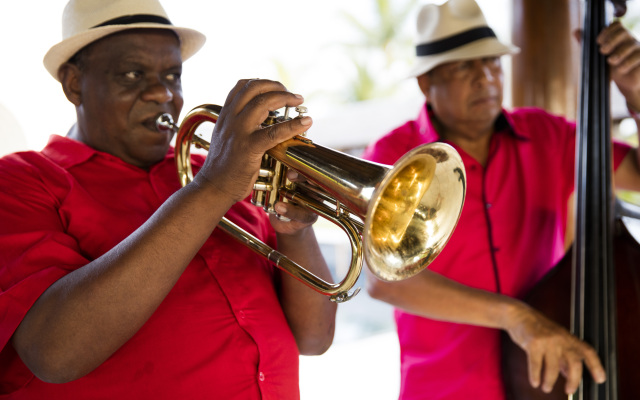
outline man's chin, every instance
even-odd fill
[[[170,146],[168,142],[162,143],[148,144],[140,144],[139,147],[131,149],[128,155],[124,161],[139,167],[147,169],[152,166],[164,160],[169,152]]]
[[[473,109],[473,115],[478,119],[483,119],[481,120],[487,119],[494,120],[499,116],[502,111],[502,107],[497,105],[494,103],[491,104],[487,103],[482,103],[476,105]]]

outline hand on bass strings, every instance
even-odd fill
[[[632,34],[622,25],[620,21],[615,21],[601,32],[597,38],[601,53],[606,56],[610,69],[611,78],[616,84],[625,98],[628,104],[635,110],[640,110],[640,44]]]
[[[552,391],[560,372],[566,377],[565,393],[569,394],[574,393],[577,389],[583,374],[583,361],[597,383],[603,383],[605,379],[605,372],[596,352],[591,346],[576,337],[560,326],[529,306],[522,304],[512,316],[510,325],[506,329],[512,340],[526,352],[528,361],[529,381],[533,387],[540,387],[546,394]]]

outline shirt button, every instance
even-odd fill
[[[245,314],[244,311],[240,310],[239,313],[240,318],[243,319],[245,318]]]
[[[265,380],[265,376],[263,372],[259,372],[258,377],[259,381],[263,382]]]
[[[486,203],[485,205],[486,209],[490,209],[492,206],[492,204],[490,203]]]

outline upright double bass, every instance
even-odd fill
[[[606,371],[607,378],[604,384],[595,383],[586,367],[581,384],[573,399],[586,400],[627,400],[640,399],[640,330],[640,247],[625,225],[625,217],[639,218],[640,214],[631,206],[616,200],[612,187],[610,95],[610,84],[606,59],[599,51],[596,38],[606,25],[606,0],[586,0],[583,41],[580,103],[576,144],[576,238],[571,249],[554,269],[535,286],[525,299],[526,302],[595,348]],[[503,370],[507,397],[511,400],[550,399],[566,399],[564,378],[560,377],[552,392],[547,395],[529,384],[525,353],[504,335],[503,346]],[[616,16],[622,16],[626,10],[625,0],[610,0],[616,8]]]

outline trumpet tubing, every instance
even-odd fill
[[[454,230],[463,206],[466,188],[466,174],[459,154],[449,145],[442,143],[431,143],[413,149],[391,166],[366,161],[317,144],[305,137],[299,136],[276,145],[265,154],[259,175],[252,194],[252,204],[263,207],[266,212],[275,213],[273,206],[276,201],[289,201],[308,208],[340,227],[350,239],[352,253],[351,266],[340,283],[329,283],[293,262],[225,218],[221,220],[219,227],[308,286],[338,302],[348,301],[360,290],[352,290],[361,272],[363,257],[374,276],[387,281],[395,281],[412,277],[428,266],[443,249]],[[158,125],[171,126],[178,131],[175,149],[177,170],[181,184],[185,187],[193,178],[190,160],[190,144],[208,149],[209,143],[193,133],[203,121],[216,123],[222,107],[206,104],[195,108],[186,115],[179,129],[162,117],[157,120]],[[305,177],[307,183],[293,183],[286,179],[287,168],[292,168]],[[287,108],[284,118],[273,113],[263,125],[269,125],[289,120]],[[300,107],[298,113],[306,112],[306,108]]]

